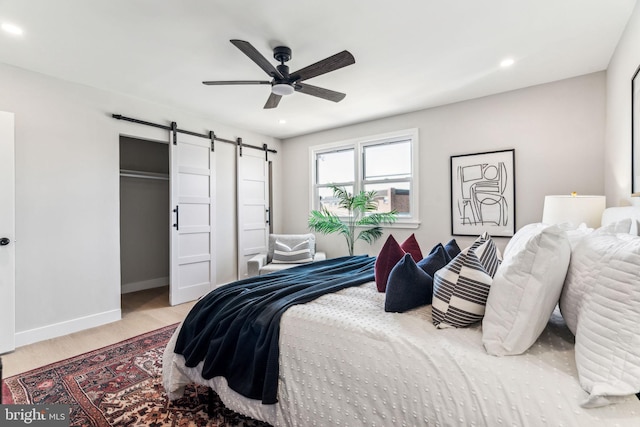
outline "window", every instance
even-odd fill
[[[378,212],[385,212],[396,210],[398,214],[398,224],[418,223],[417,170],[417,158],[418,136],[417,128],[405,131],[320,146],[311,147],[312,193],[312,209],[326,208],[339,216],[342,212],[333,196],[331,185],[341,186],[351,193],[362,191],[376,191],[378,195]]]
[[[348,191],[353,193],[355,179],[354,170],[355,155],[353,147],[326,152],[320,152],[315,156],[316,170],[316,191],[318,202],[317,209],[325,207],[334,213],[340,214],[341,212],[336,200],[333,197],[333,192],[330,186],[335,185],[343,187]]]

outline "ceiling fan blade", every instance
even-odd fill
[[[281,95],[277,95],[273,93],[271,93],[267,101],[264,106],[264,109],[269,109],[276,108],[278,105],[282,97]]]
[[[237,81],[203,81],[202,83],[206,85],[241,85],[262,84],[271,84],[271,82],[269,81],[261,81],[243,80],[239,80]]]
[[[351,53],[345,50],[306,67],[290,74],[293,81],[301,81],[309,79],[341,68],[355,63],[355,59]]]
[[[253,61],[269,75],[272,77],[282,79],[283,77],[281,73],[260,53],[248,42],[234,39],[229,41],[239,49]]]
[[[346,94],[315,86],[307,84],[297,83],[295,86],[295,90],[302,93],[313,96],[321,98],[335,102],[338,102],[345,98]]]

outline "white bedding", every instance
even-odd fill
[[[165,388],[172,399],[181,395],[181,388],[191,382],[206,384],[216,390],[227,407],[276,426],[416,426],[435,425],[458,426],[540,426],[640,426],[640,402],[635,396],[604,408],[584,409],[579,406],[588,396],[579,385],[574,355],[574,338],[556,311],[539,340],[524,355],[497,357],[488,355],[483,348],[480,325],[463,329],[436,329],[431,322],[431,306],[426,306],[401,314],[384,312],[384,294],[377,292],[374,282],[321,297],[311,303],[292,307],[282,316],[280,342],[280,375],[277,405],[267,405],[243,397],[227,388],[225,379],[219,377],[208,381],[201,378],[200,367],[185,368],[183,357],[172,352],[177,331],[165,350],[163,371]]]

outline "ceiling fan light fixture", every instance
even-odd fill
[[[276,95],[284,96],[293,94],[295,90],[294,89],[292,85],[281,83],[280,84],[276,84],[272,85],[272,93]]]

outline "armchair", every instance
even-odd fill
[[[270,234],[268,240],[268,246],[267,253],[258,254],[248,260],[248,277],[266,274],[271,272],[293,267],[305,262],[318,261],[326,259],[326,253],[316,251],[315,238],[315,234]],[[298,258],[298,260],[286,261],[288,254],[298,254],[299,252],[307,256],[290,258]],[[275,262],[274,259],[274,253],[278,247]],[[300,252],[295,249],[302,249]]]

